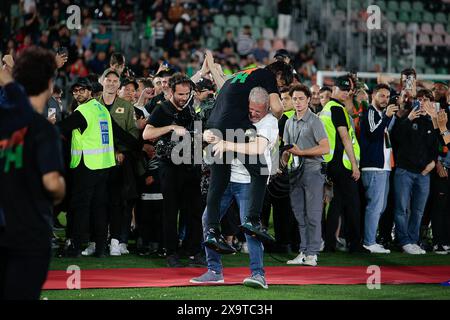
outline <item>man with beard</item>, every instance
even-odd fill
[[[317,114],[322,110],[322,106],[320,100],[320,87],[316,84],[315,84],[310,87],[310,91],[312,95],[311,98],[310,108],[313,112],[313,113]]]
[[[167,256],[167,263],[169,267],[182,267],[178,250],[177,217],[182,207],[186,215],[188,252],[191,265],[206,265],[205,261],[200,253],[202,232],[200,178],[200,167],[193,165],[190,157],[188,162],[177,163],[171,155],[171,150],[164,155],[159,154],[160,158],[159,166],[164,207],[163,224],[163,241]],[[169,86],[171,90],[171,98],[158,104],[149,119],[143,134],[145,140],[159,139],[165,148],[178,142],[179,138],[190,139],[190,137],[185,137],[195,127],[191,109],[188,105],[192,96],[193,85],[190,79],[182,74],[176,74],[169,80]],[[189,201],[187,208],[182,205]]]
[[[363,114],[361,122],[360,142],[361,144],[361,177],[365,192],[367,204],[365,213],[364,234],[364,247],[372,253],[390,253],[390,250],[385,249],[382,244],[376,244],[376,237],[379,220],[386,207],[389,191],[389,178],[391,170],[391,166],[392,148],[390,142],[388,128],[393,115],[399,108],[394,104],[388,106],[390,94],[390,89],[388,85],[384,84],[379,84],[374,89],[372,96],[372,104]]]
[[[89,245],[95,248],[95,255],[103,258],[107,239],[107,205],[108,201],[107,188],[107,182],[110,168],[115,166],[114,143],[112,132],[111,116],[105,107],[92,97],[92,86],[87,78],[80,78],[72,87],[72,93],[78,105],[74,112],[60,124],[62,134],[67,137],[71,137],[71,158],[70,165],[72,180],[72,192],[69,207],[70,215],[73,220],[73,228],[72,232],[73,242],[65,255],[78,258],[81,254],[81,246],[88,239],[87,235],[90,229],[95,233],[90,238],[96,240]],[[90,220],[94,225],[89,228]]]

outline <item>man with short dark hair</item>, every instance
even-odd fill
[[[395,105],[389,105],[390,89],[388,85],[384,84],[379,84],[374,88],[372,96],[372,103],[367,110],[363,114],[361,122],[360,140],[361,148],[361,164],[362,180],[366,195],[367,204],[365,213],[364,236],[364,247],[372,253],[390,253],[390,250],[384,248],[382,244],[376,244],[376,235],[379,220],[387,205],[387,199],[389,192],[389,179],[391,167],[392,148],[390,142],[389,134],[387,129],[394,113],[400,109]]]
[[[394,214],[396,235],[399,243],[405,253],[417,255],[427,253],[418,244],[421,221],[429,194],[430,182],[430,173],[434,168],[438,153],[438,135],[429,116],[434,109],[434,97],[430,90],[423,89],[417,92],[417,101],[412,101],[412,109],[407,117],[397,119],[398,123],[394,126],[392,134],[396,141],[397,146],[396,157],[396,169],[394,178],[395,208]],[[407,77],[405,82],[409,81]]]
[[[41,48],[31,47],[23,51],[13,67],[13,78],[6,70],[0,70],[0,83],[7,97],[8,105],[0,104],[0,120],[14,120],[12,113],[19,112],[26,116],[18,127],[9,123],[0,127],[0,208],[5,218],[4,230],[0,234],[0,300],[39,300],[41,288],[46,280],[51,254],[51,243],[53,222],[52,207],[63,200],[65,193],[65,182],[62,176],[63,166],[59,137],[55,128],[41,114],[51,94],[54,74],[56,70],[55,55],[51,52]],[[29,118],[27,110],[31,110],[30,104],[34,109]]]
[[[292,157],[292,167],[303,172],[299,177],[290,177],[290,199],[292,208],[298,223],[298,229],[301,241],[298,256],[294,259],[287,262],[289,264],[300,264],[312,266],[316,266],[321,245],[322,228],[323,191],[325,180],[325,176],[322,169],[323,155],[330,151],[328,138],[323,125],[318,116],[311,111],[310,106],[312,99],[312,94],[308,87],[301,85],[295,85],[289,91],[296,112],[294,116],[287,121],[284,131],[283,140],[286,145],[293,145],[283,155],[284,164],[286,165],[290,156]],[[302,159],[302,167],[299,166]]]
[[[160,158],[159,166],[164,207],[163,224],[163,241],[167,256],[167,263],[169,267],[182,267],[178,247],[177,219],[178,213],[182,208],[186,210],[188,252],[191,265],[206,265],[205,261],[200,252],[202,235],[201,218],[200,167],[193,164],[191,158],[186,162],[179,163],[172,156],[172,148],[165,155],[159,154]],[[171,92],[171,98],[158,104],[149,118],[143,134],[144,140],[160,139],[159,143],[166,149],[173,144],[178,145],[179,139],[192,139],[187,137],[194,128],[194,121],[189,104],[193,88],[191,80],[182,74],[176,74],[168,81]],[[182,206],[186,203],[190,204],[186,207]]]
[[[332,90],[331,88],[327,86],[323,86],[319,91],[319,97],[322,110],[323,108],[326,105],[331,98]]]

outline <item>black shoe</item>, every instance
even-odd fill
[[[82,256],[81,253],[81,249],[77,248],[72,244],[68,247],[66,248],[62,254],[62,257],[67,258],[79,258]]]
[[[231,246],[230,246],[219,232],[213,229],[210,229],[207,234],[205,241],[203,243],[205,246],[221,254],[231,254],[236,253],[236,249]]]
[[[206,267],[207,265],[206,258],[200,253],[197,254],[189,257],[189,266],[192,267]]]
[[[104,258],[106,257],[105,250],[103,250],[97,251],[99,250],[95,251],[94,256],[94,257],[99,258]]]
[[[246,222],[239,226],[240,230],[245,233],[253,237],[255,237],[260,241],[264,243],[274,243],[275,239],[269,234],[268,234],[267,230],[263,229],[261,223],[257,223],[247,220]]]
[[[179,257],[177,254],[168,255],[166,259],[168,267],[173,268],[180,268],[185,266],[179,261]]]
[[[349,253],[353,254],[356,253],[356,254],[361,253],[370,253],[370,251],[366,249],[361,245],[356,245],[358,246],[350,246],[349,251]]]

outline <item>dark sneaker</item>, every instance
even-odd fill
[[[217,273],[214,271],[208,269],[208,271],[196,278],[192,278],[190,281],[190,283],[199,283],[197,284],[206,283],[224,283],[223,273]]]
[[[253,237],[255,237],[260,241],[264,243],[274,243],[275,239],[269,234],[268,233],[266,229],[263,229],[261,223],[255,223],[250,221],[246,221],[246,222],[239,226],[240,230],[245,233]]]
[[[441,245],[435,245],[433,248],[434,253],[441,255],[445,255],[449,253],[449,251],[448,251]]]
[[[205,246],[221,254],[231,254],[236,253],[236,250],[231,246],[230,246],[219,232],[213,229],[210,229],[207,234],[205,241],[203,243]]]
[[[72,244],[66,249],[65,249],[62,255],[62,257],[69,258],[79,258],[82,256],[81,253],[81,249],[77,248]]]
[[[192,267],[206,267],[207,265],[206,259],[202,254],[198,253],[198,254],[189,257],[189,266]]]
[[[175,254],[171,255],[168,255],[166,259],[168,267],[175,268],[180,268],[185,266],[179,261],[179,256]]]
[[[268,289],[268,286],[266,282],[265,277],[259,274],[255,274],[250,277],[246,278],[243,282],[244,286],[246,286],[254,288],[259,288]]]

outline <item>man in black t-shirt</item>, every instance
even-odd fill
[[[293,78],[292,69],[289,65],[281,61],[277,61],[264,68],[247,69],[237,73],[223,85],[216,100],[215,106],[207,122],[207,132],[216,130],[216,135],[222,135],[225,140],[236,139],[228,137],[226,131],[232,130],[233,134],[239,129],[246,131],[254,129],[248,115],[248,101],[250,91],[256,87],[263,87],[269,94],[269,100],[271,111],[278,118],[282,117],[283,109],[279,95],[278,88],[290,84]],[[220,222],[219,216],[221,199],[230,179],[230,164],[235,155],[225,154],[224,164],[215,163],[211,165],[211,179],[209,187],[207,200],[206,227],[209,230],[205,240],[205,245],[221,253],[228,254],[236,251],[226,243],[219,230]],[[265,238],[259,221],[264,197],[266,177],[262,176],[260,170],[263,164],[250,165],[248,160],[244,164],[251,176],[251,180],[248,218],[254,227],[252,231],[263,239]],[[247,142],[243,140],[230,142]]]
[[[191,80],[182,74],[176,74],[168,81],[172,92],[171,98],[156,105],[155,109],[148,119],[148,123],[142,136],[146,140],[159,139],[157,146],[157,153],[160,158],[159,168],[164,207],[163,224],[163,241],[167,256],[167,263],[169,267],[182,267],[178,250],[177,217],[180,210],[185,210],[187,227],[187,247],[191,265],[198,265],[205,266],[206,262],[200,253],[202,235],[200,177],[200,167],[192,164],[190,156],[187,162],[179,163],[172,155],[172,147],[177,144],[181,137],[190,141],[189,132],[194,129],[194,119],[189,105],[193,88]],[[159,146],[168,151],[164,154],[159,150]],[[189,206],[182,206],[188,202]]]
[[[4,71],[0,70],[0,86],[4,87],[13,110],[30,109],[30,100],[34,111],[30,121],[26,124],[9,132],[0,131],[0,202],[5,218],[5,229],[0,235],[0,300],[7,299],[21,300],[28,299],[39,299],[41,288],[47,276],[51,253],[51,241],[53,221],[52,206],[62,201],[65,193],[65,184],[62,176],[63,164],[58,134],[54,126],[40,115],[50,97],[53,84],[52,78],[56,69],[55,58],[52,52],[39,48],[29,48],[22,53],[14,66],[13,73],[16,82]],[[5,115],[0,108],[1,119]],[[24,92],[18,82],[25,88]],[[32,99],[28,100],[27,95]]]

